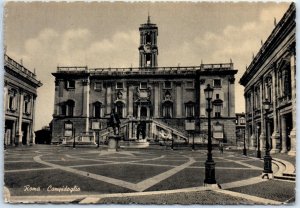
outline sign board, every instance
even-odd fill
[[[65,126],[64,131],[64,135],[65,137],[69,137],[73,136],[73,123],[71,121],[67,121],[66,123],[65,121],[64,128]]]
[[[65,129],[72,129],[73,128],[73,124],[71,123],[65,123]]]
[[[72,135],[72,129],[68,129],[70,130],[66,129],[64,132],[64,136],[67,137],[71,137]]]
[[[213,126],[213,138],[220,140],[222,140],[224,137],[223,129],[223,125],[220,124],[218,125],[219,124]]]
[[[138,93],[140,93],[139,97],[142,98],[147,98],[148,96],[148,92],[146,91],[142,91],[142,90]]]
[[[194,131],[195,129],[195,120],[192,120],[188,121],[190,120],[185,120],[185,130],[188,131]]]
[[[92,129],[95,130],[100,130],[100,122],[97,121],[93,121],[92,124]]]

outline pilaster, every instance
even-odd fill
[[[275,65],[273,65],[272,78],[272,95],[273,111],[273,118],[274,130],[272,134],[272,148],[270,152],[271,153],[276,153],[280,152],[279,146],[280,142],[280,135],[278,129],[277,107],[277,91],[276,76],[276,72]]]
[[[290,133],[291,144],[291,148],[289,152],[287,153],[290,155],[296,155],[296,58],[295,43],[290,46],[291,57],[290,58],[291,76],[291,92],[292,108],[292,112],[293,128]]]
[[[287,151],[287,145],[286,141],[287,137],[286,124],[286,120],[285,116],[281,116],[281,128],[282,144],[281,142],[282,146],[281,153],[286,153]]]
[[[175,82],[176,88],[176,116],[177,118],[181,118],[182,116],[182,93],[181,82]]]
[[[260,103],[261,119],[261,133],[259,137],[260,143],[260,150],[263,150],[265,147],[266,132],[264,131],[266,130],[265,125],[264,113],[263,104],[263,83],[261,83],[260,86]]]
[[[23,138],[22,127],[23,111],[23,103],[24,97],[23,90],[20,89],[19,92],[20,93],[19,100],[19,104],[18,109],[19,113],[17,123],[17,133],[16,138],[17,136],[17,142],[18,144],[22,144],[22,136]]]
[[[90,88],[90,82],[89,77],[87,78],[82,81],[83,87],[83,115],[85,118],[85,132],[89,132],[89,104]]]

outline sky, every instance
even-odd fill
[[[246,65],[250,65],[252,58],[259,50],[261,43],[265,41],[274,28],[274,18],[279,21],[289,6],[289,3],[199,3],[170,3],[147,2],[141,3],[85,3],[81,2],[73,3],[53,2],[49,3],[27,2],[9,2],[5,4],[4,17],[4,43],[7,49],[7,55],[19,62],[22,58],[24,66],[32,71],[36,70],[37,78],[44,84],[38,91],[35,131],[49,124],[52,118],[54,103],[54,77],[50,74],[56,71],[57,66],[72,66],[105,67],[138,67],[139,24],[145,23],[149,12],[152,22],[157,24],[159,33],[158,40],[158,47],[159,51],[158,66],[191,66],[209,63],[229,63],[231,58],[234,64],[234,68],[238,70],[235,83],[236,102],[235,107],[237,112],[245,112],[245,106],[243,92],[244,88],[239,83],[240,78],[245,71]]]

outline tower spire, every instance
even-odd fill
[[[150,18],[149,9],[148,11],[148,15],[147,24],[150,24],[151,23]]]

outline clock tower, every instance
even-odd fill
[[[156,25],[156,24],[151,23],[149,14],[148,17],[147,23],[143,24],[139,27],[140,35],[140,45],[138,49],[139,49],[139,64],[140,68],[148,68],[157,67],[157,58],[158,52],[157,43],[158,29]]]

